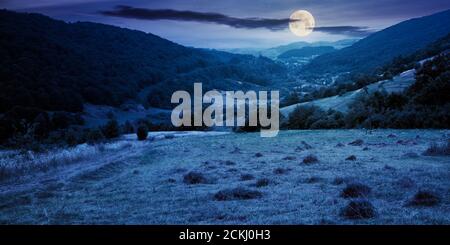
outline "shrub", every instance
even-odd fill
[[[64,133],[64,137],[65,143],[66,143],[71,146],[73,146],[84,142],[80,134],[77,130],[70,128]]]
[[[204,177],[204,176],[202,173],[196,172],[191,171],[185,175],[183,179],[184,183],[189,184],[206,184],[210,182]]]
[[[262,179],[258,179],[256,182],[255,186],[258,187],[263,187],[269,185],[270,181],[269,179],[265,178],[260,178]]]
[[[362,139],[358,139],[354,141],[349,143],[349,145],[355,146],[359,146],[363,145],[364,141]]]
[[[103,127],[102,132],[105,137],[106,138],[108,139],[117,138],[120,134],[118,122],[115,120],[109,120],[107,124]]]
[[[296,160],[296,157],[294,156],[287,156],[282,159],[283,160],[289,161]]]
[[[311,164],[319,162],[318,158],[314,155],[310,154],[308,155],[303,159],[303,163],[306,164]]]
[[[365,200],[351,200],[347,205],[347,206],[342,209],[340,215],[346,218],[351,219],[364,219],[373,218],[376,214],[375,210],[373,206],[369,201]]]
[[[236,163],[230,160],[227,160],[223,163],[225,163],[225,165],[229,166],[236,165]]]
[[[218,201],[240,200],[243,200],[254,199],[262,197],[262,193],[258,191],[254,190],[247,189],[242,187],[237,187],[237,188],[221,190],[214,195],[214,199]]]
[[[359,183],[350,183],[343,189],[341,193],[341,197],[347,198],[366,197],[370,194],[371,190],[371,188],[363,184]]]
[[[345,160],[352,161],[356,161],[357,159],[355,155],[350,155],[350,156],[345,159]]]
[[[441,200],[439,196],[436,194],[430,191],[424,190],[420,190],[415,194],[409,202],[408,204],[412,206],[432,206],[437,205],[440,201]]]
[[[280,175],[284,174],[288,172],[288,169],[282,168],[280,167],[273,170],[274,175],[275,174]]]
[[[298,106],[289,114],[289,118],[287,124],[288,128],[293,129],[323,129],[342,128],[344,125],[344,115],[340,112],[332,110],[325,111],[319,107],[315,106]]]
[[[148,130],[147,126],[146,126],[142,124],[138,127],[136,132],[138,140],[142,141],[147,139],[148,134]]]
[[[446,156],[450,155],[450,140],[448,140],[447,143],[442,144],[438,144],[434,143],[430,145],[430,146],[423,154],[423,155],[428,156]]]
[[[105,138],[101,130],[99,129],[90,129],[86,134],[86,139],[87,143],[92,144],[93,144],[102,140]]]

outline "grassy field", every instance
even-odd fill
[[[135,143],[131,137],[121,140],[133,142],[112,150],[92,151],[93,156],[81,158],[77,161],[0,182],[0,223],[15,224],[282,224],[450,224],[450,159],[449,155],[437,156],[426,156],[422,154],[432,143],[445,144],[450,137],[450,130],[381,130],[370,132],[359,130],[313,130],[309,131],[284,131],[274,138],[260,138],[258,133],[201,136],[201,133],[182,137],[160,137],[152,141]]]

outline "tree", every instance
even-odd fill
[[[120,135],[118,122],[115,120],[109,120],[107,124],[103,127],[102,132],[104,136],[108,139],[116,138]]]
[[[148,129],[146,125],[142,124],[137,128],[137,136],[139,141],[142,141],[147,139],[148,133]]]

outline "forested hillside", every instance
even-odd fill
[[[138,92],[147,86],[152,86],[159,94],[164,93],[164,98],[171,94],[172,90],[190,88],[193,81],[203,82],[209,88],[227,88],[224,79],[234,79],[266,86],[273,79],[283,77],[284,68],[268,59],[185,47],[151,34],[100,24],[83,22],[67,23],[36,14],[26,14],[0,10],[0,73],[0,113],[8,111],[15,106],[33,107],[45,110],[78,112],[82,110],[84,103],[103,104],[116,106],[130,99],[135,99]],[[162,103],[155,98],[149,100],[157,105],[171,103]]]
[[[322,55],[316,58],[304,68],[306,72],[315,73],[329,73],[352,72],[356,71],[363,72],[367,72],[372,71],[378,67],[392,61],[395,57],[408,55],[426,47],[426,46],[450,33],[450,9],[433,15],[409,20],[400,23],[373,34],[357,42],[351,46],[332,53]]]

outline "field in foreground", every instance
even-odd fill
[[[93,156],[85,156],[65,165],[38,172],[0,182],[0,223],[51,224],[318,224],[450,224],[450,156],[425,156],[421,154],[433,143],[445,143],[450,137],[450,130],[380,130],[370,133],[360,130],[313,130],[309,131],[284,131],[274,138],[260,138],[258,133],[216,135],[204,136],[200,133],[183,137],[159,137],[154,141],[137,142],[132,139],[121,139],[132,142],[110,150],[92,151]]]

